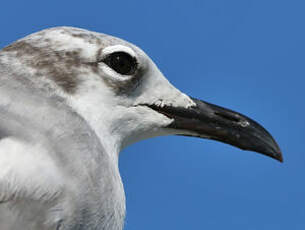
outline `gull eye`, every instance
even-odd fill
[[[118,73],[124,75],[133,75],[135,72],[137,68],[137,63],[136,59],[127,53],[125,52],[115,52],[106,56],[106,58],[102,61]]]

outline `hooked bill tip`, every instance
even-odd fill
[[[275,154],[275,159],[282,163],[283,163],[283,156],[280,150]]]

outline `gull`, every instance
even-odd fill
[[[212,139],[232,145],[244,150],[256,151],[282,162],[282,154],[277,144],[272,137],[261,125],[241,114],[188,96],[176,89],[163,75],[151,59],[137,46],[115,37],[82,29],[70,27],[54,27],[29,35],[0,50],[0,230],[123,230],[125,214],[125,196],[118,166],[119,153],[125,147],[140,140],[161,135],[181,135]]]

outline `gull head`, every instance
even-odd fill
[[[251,119],[241,114],[188,96],[178,90],[168,81],[150,58],[137,46],[115,37],[72,27],[57,27],[38,32],[28,36],[4,48],[2,52],[5,56],[5,62],[14,62],[14,68],[20,72],[32,73],[28,77],[37,91],[44,91],[46,96],[58,96],[79,116],[91,126],[108,152],[118,154],[122,148],[139,140],[162,135],[185,135],[216,140],[247,150],[258,152],[278,160],[282,161],[281,151],[271,135],[260,125]]]

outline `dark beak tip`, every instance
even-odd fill
[[[256,152],[268,157],[272,158],[282,163],[283,163],[284,159],[283,161],[283,156],[281,150],[277,147],[276,149],[272,148],[274,149],[267,149],[269,150],[265,149],[264,150],[260,149],[246,149],[248,148],[244,149],[242,148],[243,150]]]
[[[280,148],[276,142],[274,140],[275,150],[273,151],[273,155],[275,159],[282,163],[283,163],[283,155],[281,150],[280,149]]]
[[[269,156],[274,159],[282,163],[283,163],[284,159],[283,161],[283,156],[281,151],[278,147],[275,151],[272,151],[266,154],[268,156]]]
[[[265,142],[263,146],[261,144],[260,146],[260,150],[256,149],[258,153],[262,153],[262,154],[272,158],[282,163],[283,163],[283,155],[281,150],[279,146],[275,140],[271,137],[271,135],[266,132],[271,138],[271,142],[267,143]]]
[[[276,159],[282,163],[283,163],[284,159],[283,161],[283,156],[280,150],[277,154],[277,158]]]

